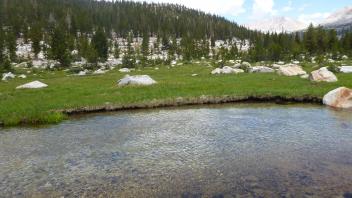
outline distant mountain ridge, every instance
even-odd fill
[[[246,25],[244,25],[250,29],[255,30],[259,30],[265,32],[274,32],[278,33],[285,32],[292,32],[304,29],[308,26],[307,25],[299,21],[286,17],[281,16],[277,17],[276,16],[274,17],[269,18],[262,20],[260,20]]]
[[[345,32],[347,32],[352,31],[352,6],[348,6],[344,8],[339,10],[338,10],[330,15],[321,25],[329,29],[334,29],[339,33],[337,34],[342,34]]]

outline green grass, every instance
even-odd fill
[[[147,74],[157,81],[157,85],[146,87],[117,87],[117,81],[125,75],[116,71],[112,71],[104,75],[87,76],[83,77],[70,76],[66,73],[62,71],[48,72],[40,72],[35,76],[30,74],[27,79],[15,79],[8,82],[0,82],[0,122],[6,126],[13,126],[21,124],[34,124],[57,123],[66,118],[65,115],[56,112],[56,110],[69,109],[91,106],[100,106],[106,104],[121,105],[135,103],[146,103],[153,100],[174,99],[178,97],[190,98],[204,95],[209,96],[222,96],[226,95],[231,96],[272,96],[295,97],[310,96],[321,97],[329,91],[335,88],[342,86],[352,87],[352,75],[344,74],[338,74],[339,82],[335,83],[313,83],[298,77],[290,77],[280,76],[276,74],[249,74],[227,75],[214,76],[210,74],[212,68],[196,65],[186,65],[184,66],[168,69],[161,66],[159,71],[152,68],[146,68],[141,71],[135,71],[130,75],[141,74]],[[36,90],[16,90],[15,88],[20,85],[35,80],[39,80],[49,85],[48,88]],[[196,77],[192,77],[193,72],[200,75]]]

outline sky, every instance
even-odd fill
[[[325,18],[331,13],[347,6],[352,6],[352,0],[133,0],[136,1],[170,3],[181,4],[188,7],[223,16],[232,21],[242,24],[247,24],[264,18],[268,18],[274,16],[286,16],[300,21],[304,23],[311,23],[317,24]]]

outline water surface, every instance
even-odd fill
[[[301,105],[284,105],[248,104],[241,105],[206,106],[190,108],[119,112],[111,114],[97,114],[74,119],[58,125],[39,128],[21,128],[1,129],[0,136],[0,197],[170,197],[350,197],[352,190],[352,111],[336,111],[321,106]]]

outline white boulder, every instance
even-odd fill
[[[12,72],[7,72],[9,73],[4,73],[2,76],[2,81],[7,81],[7,80],[15,78],[16,74],[15,76]]]
[[[149,76],[147,75],[140,75],[132,76],[126,75],[125,77],[118,81],[118,85],[120,86],[133,85],[137,85],[146,86],[155,84],[158,83]]]
[[[18,77],[23,79],[27,78],[27,76],[23,74],[21,75],[18,76]]]
[[[305,75],[301,75],[300,78],[304,79],[308,79],[309,77],[309,75],[307,74],[303,74]]]
[[[341,66],[340,68],[340,72],[345,73],[352,73],[352,66]]]
[[[15,67],[18,68],[26,68],[28,66],[27,63],[28,62],[23,62],[21,63],[16,65]]]
[[[253,66],[255,67],[251,67],[249,70],[250,73],[271,73],[275,72],[275,70],[271,68],[264,66]]]
[[[287,65],[283,65],[278,68],[278,72],[280,75],[289,76],[299,76],[307,74],[307,72],[303,70],[301,66],[293,64],[289,64]]]
[[[95,71],[92,73],[96,75],[103,74],[104,74],[108,71],[101,69],[99,69]]]
[[[210,73],[214,75],[217,74],[233,74],[244,73],[244,70],[240,69],[235,69],[228,66],[226,66],[222,68],[217,68]]]
[[[348,58],[348,56],[347,55],[343,55],[342,58],[343,60],[347,60]]]
[[[310,80],[316,82],[337,82],[338,80],[336,76],[330,71],[325,67],[318,69],[312,72],[311,72],[310,76]]]
[[[36,89],[48,87],[49,86],[39,81],[34,81],[29,83],[16,87],[16,89]]]
[[[323,101],[323,102],[325,105],[337,108],[352,108],[352,89],[349,89],[345,87],[341,87],[331,91],[324,96]]]
[[[124,73],[129,73],[132,71],[130,69],[126,68],[121,68],[119,71],[119,72]]]
[[[242,66],[247,68],[251,67],[251,64],[248,62],[244,62],[243,61]]]
[[[79,76],[83,76],[87,75],[88,71],[89,70],[83,70],[85,71],[81,71],[76,75]]]

